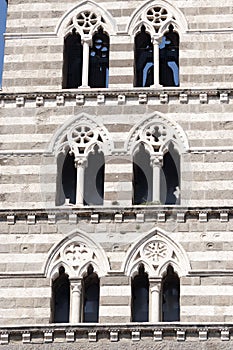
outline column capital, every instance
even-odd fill
[[[82,279],[73,278],[72,280],[72,278],[68,280],[70,280],[71,291],[74,292],[81,292],[82,288]]]
[[[78,158],[75,157],[75,167],[78,168],[86,168],[87,166],[87,159],[85,158],[80,158],[76,157]]]
[[[85,42],[86,43],[90,46],[92,45],[92,35],[88,34],[84,34],[81,39],[82,46]]]
[[[158,277],[154,278],[149,278],[149,284],[151,292],[155,291],[160,292],[162,279],[161,277]]]
[[[159,45],[160,44],[162,40],[162,36],[159,35],[159,34],[155,34],[151,36],[151,41],[153,45]]]
[[[159,154],[160,155],[152,155],[150,159],[150,163],[152,167],[157,167],[161,168],[163,165],[163,155]]]

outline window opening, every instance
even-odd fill
[[[168,30],[163,37],[160,45],[159,56],[159,61],[160,67],[159,74],[160,84],[164,86],[179,86],[179,36],[174,30],[173,25],[170,25]]]
[[[179,321],[180,319],[180,283],[179,278],[170,265],[168,267],[166,276],[163,278],[162,285],[162,320],[165,322]]]
[[[142,26],[140,33],[136,35],[135,40],[135,82],[134,86],[137,87],[148,87],[153,84],[153,49],[153,45],[151,41],[151,37],[147,32],[146,34],[145,26]]]
[[[135,322],[148,322],[149,308],[149,282],[147,273],[145,273],[144,265],[142,264],[141,264],[138,269],[138,273],[134,278],[132,282],[132,321]]]
[[[69,198],[69,202],[73,204],[77,203],[76,202],[76,195],[77,175],[77,171],[75,167],[74,155],[68,152],[65,158],[62,171],[62,185],[63,191],[65,198]]]
[[[52,285],[53,303],[53,322],[56,323],[67,323],[69,322],[70,300],[70,284],[68,275],[65,273],[65,269],[62,265],[59,269],[59,276],[54,280]]]
[[[134,156],[133,161],[133,190],[134,188],[133,204],[140,204],[152,201],[152,191],[153,173],[152,168],[150,165],[150,156],[148,152],[146,152],[144,145],[140,143],[139,149]]]
[[[108,87],[109,73],[109,38],[107,34],[103,33],[102,27],[93,37],[93,44],[90,49],[89,66],[89,86],[93,88],[104,88]]]
[[[179,192],[180,184],[179,186],[180,170],[180,158],[179,154],[174,148],[173,144],[170,144],[169,149],[169,151],[164,155],[163,160],[163,165],[161,175],[161,199],[162,203],[167,204],[179,204]]]
[[[83,47],[81,43],[81,37],[74,29],[71,34],[66,37],[64,41],[64,54],[63,77],[63,88],[77,88],[82,85],[82,69],[83,61],[82,63],[83,57]]]
[[[104,181],[105,165],[104,156],[103,152],[100,152],[98,146],[94,146],[94,153],[90,153],[88,157],[88,165],[85,170],[84,181],[84,205],[102,205],[104,197]]]
[[[87,275],[84,279],[84,300],[83,321],[86,322],[98,322],[99,314],[99,279],[97,274],[95,273],[92,265],[89,265],[87,271]]]

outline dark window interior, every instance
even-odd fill
[[[88,157],[88,165],[85,170],[84,189],[84,204],[89,205],[102,205],[104,197],[104,179],[105,167],[104,156],[102,152],[99,152],[97,145],[94,150],[94,154],[90,153]]]
[[[92,266],[91,264],[88,268],[87,275],[84,279],[84,300],[83,321],[85,322],[98,322],[99,314],[99,280],[98,276],[94,271]]]
[[[109,38],[107,34],[103,33],[103,29],[99,29],[99,30],[93,37],[93,44],[90,49],[89,66],[89,86],[93,88],[104,88],[108,87],[109,69]]]
[[[179,199],[174,195],[178,187],[179,189],[180,165],[179,154],[174,149],[172,145],[169,148],[169,152],[167,152],[164,156],[163,161],[163,165],[161,175],[161,199],[162,203],[167,204],[179,204]]]
[[[83,52],[83,48],[81,43],[81,39],[80,35],[73,30],[72,34],[70,34],[65,38],[64,43],[64,54],[63,77],[63,88],[76,88],[82,85],[82,66]]]
[[[64,161],[62,172],[62,184],[63,190],[65,197],[70,199],[70,203],[75,204],[76,202],[76,189],[77,175],[77,171],[75,167],[74,158],[74,156],[69,154],[69,152],[68,152]]]
[[[180,283],[179,278],[170,265],[167,270],[167,273],[162,282],[162,320],[166,322],[179,321],[180,319]]]
[[[164,36],[160,45],[159,55],[160,67],[160,71],[159,69],[160,74],[159,79],[161,85],[166,86],[179,86],[179,35],[173,31],[173,25],[169,25],[169,30]]]
[[[149,283],[148,276],[145,272],[144,267],[142,264],[139,267],[138,273],[134,278],[132,281],[132,321],[135,322],[148,322],[149,312]]]
[[[70,299],[70,284],[68,275],[65,273],[65,269],[62,265],[59,269],[59,275],[55,281],[53,281],[52,289],[53,291],[53,322],[56,323],[68,323],[69,321]]]
[[[151,42],[151,37],[147,32],[146,34],[145,28],[143,25],[140,33],[136,35],[135,40],[135,79],[134,86],[137,87],[148,87],[153,84],[153,79],[154,81],[153,74],[153,45]]]
[[[133,204],[141,204],[147,202],[151,202],[152,200],[152,187],[153,175],[152,168],[150,165],[150,155],[145,151],[145,147],[142,143],[139,148],[139,151],[134,155],[133,164],[133,190],[134,188]]]

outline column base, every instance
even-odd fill
[[[163,85],[159,84],[154,84],[149,86],[152,88],[159,89],[163,88]]]

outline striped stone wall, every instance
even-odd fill
[[[19,3],[13,0],[9,3],[8,12],[5,57],[5,65],[3,79],[3,91],[35,91],[60,89],[62,85],[63,45],[63,35],[58,29],[63,15],[78,5],[75,1],[63,2],[45,2],[37,1],[29,6],[27,1]],[[210,1],[205,2],[201,0],[188,2],[184,1],[172,1],[171,5],[178,9],[187,23],[187,27],[180,32],[180,87],[186,87],[201,86],[206,87],[213,86],[228,88],[232,87],[233,75],[231,60],[232,54],[232,0],[227,0],[222,3]],[[129,35],[127,29],[134,12],[143,5],[144,1],[121,1],[120,8],[118,2],[108,1],[97,1],[97,7],[108,11],[110,17],[116,28],[110,39],[110,71],[109,88],[119,87],[126,88],[133,87],[134,75],[134,62],[133,55],[134,37]]]
[[[155,96],[148,97],[148,103],[144,104],[138,103],[138,98],[125,94],[105,97],[104,103],[99,103],[98,95],[91,97],[86,96],[84,105],[76,105],[76,98],[65,98],[62,105],[58,107],[56,98],[49,97],[45,98],[42,106],[36,106],[36,99],[25,98],[22,107],[16,107],[16,102],[2,94],[2,108],[0,108],[0,122],[2,126],[0,132],[1,154],[1,208],[45,208],[54,207],[57,188],[57,159],[55,153],[50,151],[50,146],[55,134],[64,124],[74,120],[78,122],[84,112],[106,128],[109,139],[113,146],[111,155],[105,155],[105,205],[119,204],[124,205],[131,205],[133,192],[132,181],[133,174],[132,161],[132,155],[125,145],[135,125],[148,116],[154,115],[156,121],[156,113],[162,113],[165,119],[169,118],[175,122],[183,129],[189,144],[189,148],[181,157],[181,204],[189,206],[217,206],[232,205],[232,153],[233,145],[232,132],[233,128],[232,119],[232,98],[230,94],[228,103],[221,103],[218,96],[209,96],[204,104],[200,102],[199,96],[190,95],[187,103],[180,103],[177,97],[169,96],[169,103],[163,103]],[[122,95],[125,99],[122,106]]]

